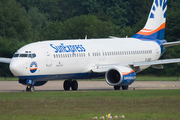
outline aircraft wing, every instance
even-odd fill
[[[175,63],[180,63],[180,58],[176,58],[178,59],[171,59],[159,60],[144,62],[137,62],[129,63],[121,64],[117,64],[97,65],[93,66],[91,70],[94,72],[101,73],[103,73],[107,71],[111,68],[117,67],[120,66],[124,66],[131,67],[132,69],[141,67],[142,66],[151,66],[156,69],[161,69],[164,67],[161,65]]]
[[[176,58],[178,59],[170,59],[160,60],[145,62],[134,62],[132,65],[135,67],[146,66],[159,65],[167,64],[174,63],[180,63],[180,58]]]
[[[11,58],[4,58],[0,57],[0,62],[5,63],[10,63],[11,62]]]

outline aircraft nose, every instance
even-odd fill
[[[13,60],[13,58],[10,64],[10,70],[14,75],[15,76],[21,76],[23,72],[23,62],[19,60]]]

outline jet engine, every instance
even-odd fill
[[[136,79],[136,75],[135,71],[128,67],[120,66],[112,68],[111,68],[106,72],[105,77],[107,84],[111,85],[112,86],[121,86],[128,85],[132,84],[135,80]]]

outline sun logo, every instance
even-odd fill
[[[31,73],[35,73],[37,71],[37,67],[38,67],[36,62],[34,60],[30,65],[30,71]]]
[[[158,11],[163,12],[162,16],[163,14],[163,18],[166,18],[167,5],[167,1],[169,0],[155,0],[155,1],[150,14],[150,18],[153,18],[154,20],[154,18],[159,16],[159,12],[155,12]]]

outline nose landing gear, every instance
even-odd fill
[[[26,91],[29,92],[34,92],[35,90],[34,86],[33,85],[29,85],[26,87]]]

